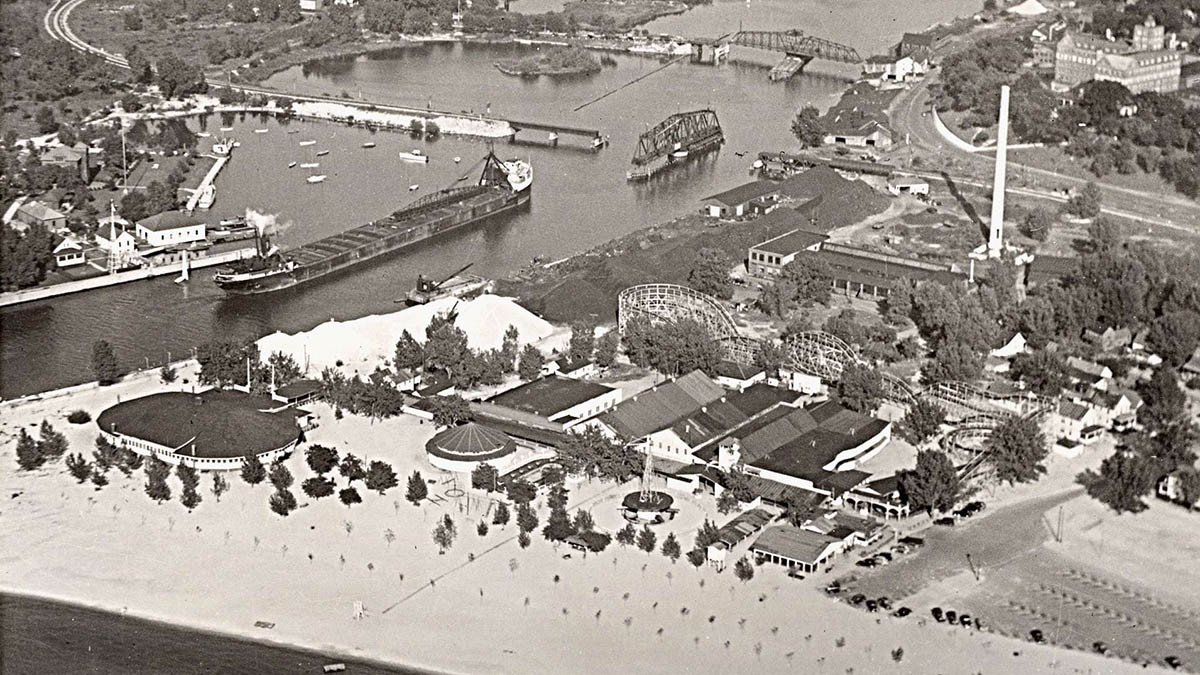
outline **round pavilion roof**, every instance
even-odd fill
[[[658,491],[649,492],[645,499],[639,490],[626,495],[623,500],[623,506],[627,509],[639,511],[664,511],[670,508],[673,503],[673,497],[666,493]]]
[[[506,456],[516,451],[516,446],[513,440],[505,433],[475,422],[469,422],[463,425],[451,427],[437,434],[426,443],[426,450],[431,454],[448,460],[484,462]]]

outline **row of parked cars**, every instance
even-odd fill
[[[887,565],[896,558],[924,545],[924,539],[919,537],[904,537],[888,550],[881,550],[856,562],[856,566],[867,568]]]
[[[954,526],[958,520],[970,518],[986,509],[986,504],[981,501],[972,501],[948,515],[942,517],[934,521],[934,524],[944,526]]]
[[[974,618],[969,614],[965,613],[960,614],[954,610],[944,610],[940,607],[932,607],[931,612],[932,616],[937,622],[952,625],[959,625],[970,628],[972,626],[980,630],[984,629],[985,625],[982,619]]]

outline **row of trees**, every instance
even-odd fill
[[[623,345],[625,353],[632,363],[641,367],[648,367],[666,375],[677,376],[699,369],[712,375],[723,357],[721,345],[710,335],[706,327],[696,321],[689,319],[656,322],[644,316],[636,316],[627,321],[623,338]]]

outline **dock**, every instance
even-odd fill
[[[0,293],[0,308],[41,300],[163,276],[180,273],[184,267],[182,262],[159,264],[121,272],[45,286]],[[255,255],[255,249],[250,247],[215,254],[188,260],[188,268],[193,269],[220,265]]]
[[[190,213],[195,211],[197,203],[202,193],[207,186],[213,183],[219,173],[228,161],[230,156],[219,156],[204,177],[201,182],[189,197],[184,209]]]

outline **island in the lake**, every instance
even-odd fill
[[[597,59],[585,49],[576,47],[554,47],[526,57],[502,60],[494,63],[495,67],[506,75],[525,77],[534,77],[542,75],[555,76],[593,74],[601,71],[601,65]]]

